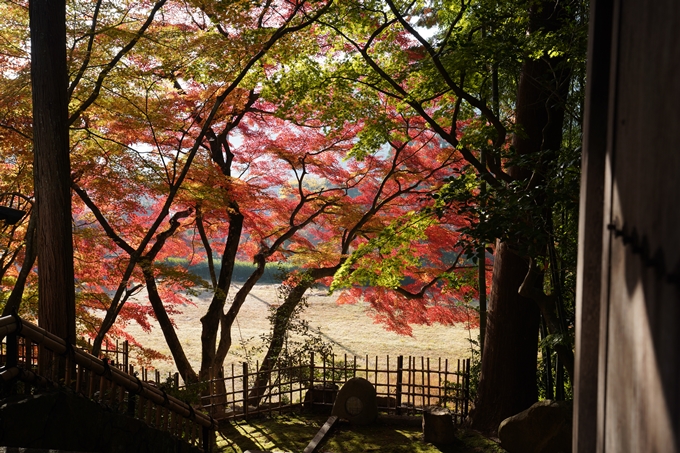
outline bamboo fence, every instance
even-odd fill
[[[240,367],[234,364],[219,373],[211,371],[209,383],[203,385],[201,403],[204,409],[217,419],[236,419],[264,413],[281,413],[300,408],[310,408],[314,406],[332,406],[337,390],[350,378],[361,377],[367,380],[375,387],[379,410],[386,413],[400,415],[418,415],[431,405],[450,408],[456,422],[461,423],[468,416],[469,402],[469,381],[470,359],[460,359],[451,362],[447,359],[403,356],[393,357],[350,357],[346,355],[341,359],[334,355],[316,362],[314,354],[310,354],[309,360],[305,363],[274,366],[260,393],[264,396],[255,403],[252,395],[255,391],[253,384],[262,380],[259,373],[260,363],[256,362],[253,371],[245,361]]]

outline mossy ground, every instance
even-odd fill
[[[421,427],[399,423],[378,423],[365,427],[356,427],[341,423],[330,435],[319,451],[329,453],[354,453],[365,452],[398,453],[498,453],[504,452],[497,444],[475,432],[461,429],[458,433],[459,443],[453,446],[440,448],[422,441]],[[303,450],[326,420],[324,416],[290,415],[236,422],[225,425],[218,436],[218,453],[241,453],[247,450],[259,450],[275,452],[299,452]]]

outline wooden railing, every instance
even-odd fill
[[[9,383],[19,381],[24,383],[26,392],[30,387],[48,387],[65,386],[84,396],[126,413],[191,444],[202,447],[208,453],[212,446],[216,422],[211,416],[196,410],[189,404],[167,393],[164,389],[141,380],[134,374],[110,365],[107,359],[100,359],[86,352],[69,345],[62,339],[27,321],[15,315],[0,318],[0,338],[6,338],[0,350],[0,380]],[[64,375],[51,380],[39,375],[40,347],[65,358]]]
[[[201,398],[203,408],[217,419],[247,418],[256,414],[289,411],[303,406],[308,407],[323,405],[332,406],[337,389],[351,377],[363,377],[375,386],[379,411],[400,415],[419,415],[429,406],[437,405],[450,408],[456,422],[462,423],[467,416],[469,407],[470,359],[451,361],[441,358],[435,359],[405,356],[378,358],[344,356],[340,358],[333,356],[316,361],[313,354],[302,363],[275,366],[267,378],[265,387],[258,392],[252,386],[265,380],[258,373],[259,363],[255,363],[255,370],[251,370],[246,362],[239,366],[233,365],[219,376],[212,372],[210,381],[194,392],[210,395]],[[253,394],[264,395],[254,403]]]

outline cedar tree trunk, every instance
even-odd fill
[[[65,0],[30,0],[31,65],[33,109],[34,163],[34,183],[38,218],[39,312],[38,318],[40,326],[71,344],[75,344],[75,301],[71,209],[68,111],[66,49]],[[41,361],[41,365],[52,368],[50,364]],[[47,368],[40,370],[46,372]]]
[[[494,436],[502,420],[526,409],[537,400],[537,382],[536,378],[539,322],[539,306],[532,300],[520,296],[518,292],[529,270],[528,260],[517,255],[508,244],[499,241],[494,261],[492,289],[489,303],[481,373],[475,409],[471,415],[473,428]],[[521,73],[516,105],[516,120],[522,131],[512,139],[517,154],[524,155],[542,152],[545,158],[558,151],[561,145],[564,114],[564,99],[568,87],[569,71],[560,69],[561,59],[544,57],[540,59],[524,61]],[[558,1],[535,2],[530,12],[530,33],[538,30],[555,31],[559,29],[562,12]],[[535,182],[526,184],[538,212],[549,213],[543,206],[544,194],[531,188],[539,185],[545,160],[537,168],[510,168],[512,178]],[[516,238],[519,249],[545,250],[545,238],[539,234],[532,238]],[[544,225],[532,225],[539,230]]]

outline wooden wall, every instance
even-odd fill
[[[589,82],[584,147],[577,308],[577,375],[575,397],[574,452],[679,452],[680,414],[680,0],[593,0],[591,4],[591,42],[589,50]]]

